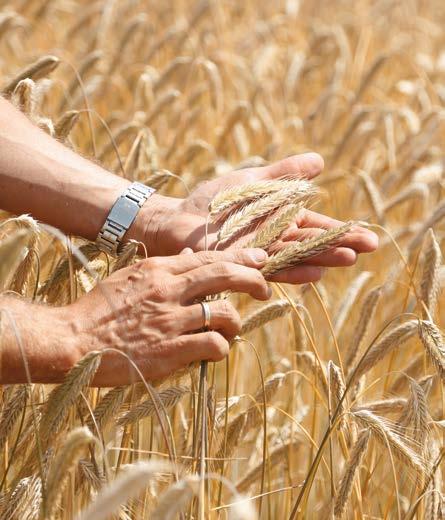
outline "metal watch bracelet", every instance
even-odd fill
[[[133,182],[122,194],[115,202],[105,222],[100,231],[96,240],[96,245],[102,250],[112,255],[116,255],[123,237],[135,219],[140,209],[149,197],[156,191],[155,189],[144,185],[138,182]]]

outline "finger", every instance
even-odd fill
[[[350,231],[346,236],[350,240],[350,244],[347,243],[346,245],[355,249],[359,252],[371,252],[378,248],[378,236],[373,232],[361,226],[353,226]],[[329,229],[343,225],[343,222],[310,210],[303,210],[299,215],[297,219],[297,226],[301,228],[316,228]],[[293,234],[290,227],[283,235],[283,238],[289,234]]]
[[[291,156],[267,166],[262,167],[255,170],[258,175],[258,180],[271,180],[286,176],[295,176],[299,178],[311,179],[320,174],[324,167],[324,163],[323,159],[319,154],[310,152],[298,155]]]
[[[184,248],[179,254],[181,255],[188,254],[193,254],[193,250],[189,247]]]
[[[219,300],[204,302],[209,306],[210,314],[210,324],[209,329],[218,331],[228,340],[232,339],[241,331],[241,319],[238,313],[232,304],[226,300],[223,299]],[[203,310],[201,304],[195,304],[190,306],[182,307],[177,319],[182,319],[184,324],[184,330],[181,331],[182,333],[196,331],[203,328],[204,322]]]
[[[191,363],[204,360],[213,361],[219,361],[225,358],[229,352],[229,343],[222,335],[214,331],[212,331],[180,336],[166,343],[166,347],[172,354],[172,361],[171,372],[187,366]]]
[[[378,246],[378,237],[374,233],[358,226],[354,226],[339,240],[338,244],[344,247],[350,248],[354,250],[358,253],[366,253],[374,251]],[[299,241],[317,236],[325,230],[334,228],[344,224],[338,221],[333,221],[337,224],[324,227],[323,225],[323,229],[318,228],[317,222],[311,222],[312,226],[310,227],[301,227],[297,224],[291,225],[282,235],[281,240],[284,242],[295,241],[295,240]]]
[[[152,267],[159,263],[159,266],[167,270],[173,274],[181,274],[192,270],[202,266],[212,264],[218,262],[230,262],[236,264],[244,265],[248,267],[261,268],[265,263],[267,259],[267,253],[261,249],[236,249],[221,251],[203,251],[191,254],[185,254],[177,256],[163,257],[154,258],[149,260],[147,265]]]
[[[226,291],[233,291],[247,293],[253,297],[260,300],[267,300],[271,295],[271,291],[261,273],[256,269],[228,262],[218,262],[211,264],[202,266],[183,274],[179,277],[182,284],[182,297],[183,303],[191,302],[197,298],[201,299],[208,295],[212,295]]]
[[[277,282],[295,284],[302,284],[319,281],[321,278],[323,273],[323,269],[321,267],[309,265],[300,265],[277,273],[269,278],[267,279],[273,282]]]

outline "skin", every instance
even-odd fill
[[[191,304],[189,286],[201,289],[193,298],[229,290],[246,292],[259,299],[266,299],[266,283],[257,269],[263,264],[253,265],[244,258],[240,242],[234,244],[224,253],[192,255],[189,251],[202,251],[205,247],[205,229],[209,203],[216,193],[229,187],[256,181],[278,179],[284,176],[311,179],[320,174],[323,168],[323,160],[318,154],[309,153],[290,157],[264,167],[243,169],[200,184],[184,199],[153,194],[146,202],[123,239],[135,239],[144,244],[150,258],[136,268],[119,271],[74,304],[57,309],[34,305],[9,297],[0,297],[0,311],[6,312],[8,327],[2,338],[0,383],[17,383],[26,381],[22,353],[28,361],[31,379],[36,382],[57,382],[88,351],[112,347],[120,349],[133,359],[149,379],[158,379],[194,361],[222,359],[228,353],[228,342],[239,329],[239,317],[227,301],[212,303],[212,332],[196,333],[202,324],[201,307]],[[0,208],[16,214],[26,213],[67,233],[95,240],[113,204],[130,183],[77,154],[43,132],[7,101],[0,98]],[[342,267],[354,264],[358,254],[374,251],[378,243],[376,234],[357,226],[348,233],[337,247],[298,266],[273,276],[270,280],[297,284],[318,281],[325,267]],[[313,236],[342,223],[319,213],[304,211],[275,244],[277,249],[289,243]],[[135,377],[123,355],[106,353],[93,384],[109,386],[128,383]],[[176,272],[184,262],[194,262],[193,257],[204,263],[180,272]],[[210,249],[215,245],[218,225],[212,225],[208,238]],[[22,354],[11,324],[15,323],[21,338]],[[170,256],[178,254],[185,249],[190,255]]]
[[[94,350],[99,351],[109,348],[117,349],[129,356],[148,380],[161,379],[178,370],[200,360],[219,361],[228,354],[230,341],[240,332],[241,318],[231,303],[225,299],[209,302],[212,319],[212,331],[202,331],[203,318],[201,305],[195,302],[209,295],[231,290],[247,294],[259,300],[267,300],[271,295],[270,288],[258,269],[264,265],[267,255],[260,249],[238,249],[234,251],[189,253],[166,258],[156,257],[141,261],[134,265],[116,272],[74,303],[65,307],[53,308],[31,304],[12,297],[3,297],[0,301],[0,308],[6,309],[1,359],[0,382],[4,384],[27,382],[23,360],[25,356],[32,382],[59,383],[67,371],[87,353]],[[130,384],[139,378],[125,357],[115,352],[105,352],[93,382],[95,386],[116,386]],[[15,323],[21,341],[19,345],[10,322]],[[35,319],[30,319],[30,311]]]

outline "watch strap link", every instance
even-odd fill
[[[155,189],[144,185],[138,182],[133,182],[122,194],[117,200],[113,206],[103,226],[102,227],[96,240],[96,245],[101,249],[112,255],[116,255],[123,237],[135,219],[140,209],[149,197],[156,191]]]

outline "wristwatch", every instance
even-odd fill
[[[100,231],[96,240],[96,245],[102,250],[112,255],[116,255],[120,244],[124,235],[135,219],[140,209],[149,197],[156,191],[155,189],[144,185],[138,182],[133,182],[122,194],[115,202],[105,222]]]

